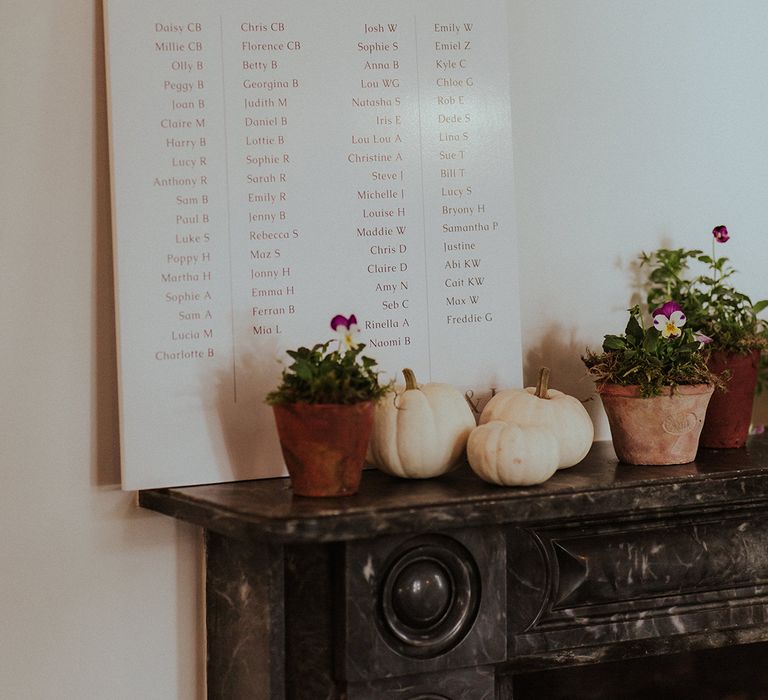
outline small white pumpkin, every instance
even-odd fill
[[[398,386],[379,401],[375,409],[372,434],[368,450],[368,461],[386,473],[403,478],[428,478],[440,475],[456,467],[463,457],[469,433],[476,427],[475,418],[463,394],[453,386],[443,383],[429,383],[419,386],[411,369],[404,369],[405,386]]]
[[[468,460],[473,471],[485,481],[505,486],[525,486],[543,483],[557,471],[559,460],[559,448],[555,435],[546,428],[534,426],[524,428],[508,422],[494,420],[479,426],[471,433],[467,446]]]
[[[547,428],[556,437],[559,447],[558,469],[570,467],[578,463],[585,457],[593,442],[594,436],[594,426],[586,410],[580,401],[574,397],[548,387],[549,371],[546,367],[539,371],[539,379],[536,387],[505,390],[497,394],[487,403],[478,421],[480,425],[498,420],[512,423],[522,428],[533,427]]]

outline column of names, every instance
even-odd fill
[[[410,27],[395,16],[385,21],[366,21],[358,26],[359,34],[353,36],[357,70],[352,75],[352,123],[356,125],[351,137],[351,149],[346,159],[355,172],[353,199],[357,217],[354,235],[361,263],[365,269],[365,292],[374,302],[375,315],[362,321],[366,340],[372,350],[410,346],[414,339],[408,312],[417,301],[413,297],[417,261],[414,257],[412,239],[416,232],[413,225],[417,195],[410,168],[409,157],[417,146],[413,137],[414,128],[406,123],[404,108],[416,88],[413,62],[405,48],[410,39]]]
[[[238,198],[232,208],[243,216],[233,223],[233,229],[247,233],[248,283],[249,309],[247,323],[250,336],[280,335],[285,318],[300,312],[297,296],[296,266],[293,259],[294,247],[300,244],[301,232],[290,209],[292,176],[296,154],[292,146],[290,132],[295,126],[289,116],[290,103],[301,87],[301,77],[293,71],[291,57],[301,53],[301,42],[293,37],[287,22],[283,19],[251,20],[240,22],[237,29],[239,84],[236,103],[241,108],[237,113],[239,125],[233,146],[234,170],[242,180],[233,195]]]
[[[163,215],[159,221],[161,248],[158,271],[163,304],[163,333],[155,339],[154,360],[162,362],[209,359],[214,357],[215,325],[220,322],[210,286],[214,273],[214,251],[221,242],[220,231],[215,229],[210,212],[210,167],[208,151],[210,90],[209,65],[204,56],[212,29],[200,21],[154,21],[150,39],[158,70],[153,79],[152,94],[160,108],[157,118],[157,128],[149,131],[159,154],[151,178],[158,209]]]
[[[438,186],[438,221],[442,242],[440,251],[443,262],[442,288],[445,325],[454,328],[492,323],[494,316],[483,292],[488,281],[484,258],[489,252],[484,243],[485,234],[498,230],[498,222],[490,220],[490,209],[485,197],[482,174],[483,148],[477,144],[479,116],[476,92],[482,88],[483,74],[478,75],[473,55],[475,38],[473,21],[462,18],[450,20],[434,22],[430,29],[430,45],[433,70],[431,77],[437,89],[433,127],[437,142],[439,162],[435,164]]]

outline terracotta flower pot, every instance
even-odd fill
[[[717,352],[712,354],[708,363],[710,370],[717,375],[726,370],[730,370],[730,377],[726,383],[726,391],[716,389],[710,402],[700,441],[701,446],[709,448],[739,448],[745,444],[749,431],[751,421],[760,355],[759,350],[746,355]]]
[[[371,401],[347,405],[325,404],[303,404],[272,405],[283,455],[290,477],[294,494],[304,496],[341,496],[355,494],[359,487],[367,448],[372,428],[374,405]]]
[[[609,421],[614,448],[620,461],[628,464],[643,465],[664,465],[688,463],[695,459],[706,411],[713,389],[712,385],[688,385],[678,386],[673,395],[668,388],[662,395],[646,398],[640,396],[640,387],[606,384],[597,386]]]

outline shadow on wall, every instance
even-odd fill
[[[658,244],[644,245],[628,263],[618,260],[615,266],[627,274],[632,292],[628,306],[639,304],[644,312],[649,314],[654,309],[647,309],[646,300],[650,285],[649,278],[651,267],[641,263],[641,253],[651,253],[658,249],[676,249],[682,247],[679,241],[676,242],[672,234],[665,232],[660,235]]]
[[[93,80],[94,90],[93,138],[94,142],[92,228],[94,239],[94,287],[92,293],[95,334],[94,360],[95,366],[94,426],[95,455],[91,473],[92,483],[98,487],[121,484],[118,415],[114,283],[112,255],[112,238],[106,84],[102,2],[98,0],[95,4]]]
[[[282,367],[276,360],[278,353],[277,340],[273,338],[272,342],[263,341],[258,355],[251,353],[242,354],[236,368],[236,386],[233,386],[233,368],[222,368],[216,378],[216,386],[210,389],[209,394],[215,396],[219,426],[211,426],[213,444],[223,443],[226,453],[219,457],[229,463],[234,479],[252,478],[259,470],[256,463],[259,454],[280,454],[276,431],[266,428],[274,425],[272,409],[264,400],[267,393],[277,385]],[[220,435],[214,434],[217,430],[221,430]]]
[[[603,410],[594,388],[594,383],[588,375],[581,358],[586,350],[586,345],[573,328],[567,329],[559,323],[553,323],[547,329],[536,346],[527,348],[523,362],[524,386],[536,386],[539,369],[547,366],[550,370],[550,387],[579,399],[583,403],[596,427],[604,418]]]
[[[595,440],[610,440],[606,415],[595,389],[594,383],[587,373],[581,358],[588,348],[596,352],[601,351],[602,335],[598,341],[589,342],[579,335],[575,327],[568,328],[559,323],[552,323],[546,329],[538,344],[527,349],[524,359],[523,372],[525,386],[535,386],[540,368],[544,366],[551,368],[550,387],[578,398],[586,408],[595,427]],[[604,300],[600,302],[611,315],[628,310],[636,304],[646,311],[646,304],[648,268],[642,266],[639,251],[628,259],[624,256],[616,256],[612,266],[627,278],[630,293],[628,298]],[[624,331],[627,317],[626,313],[620,313],[621,319],[616,327],[605,327],[601,332],[619,334]],[[659,246],[668,248],[671,244],[665,233]]]
[[[632,291],[627,308],[628,309],[635,305],[640,305],[644,310],[647,293],[647,279],[648,269],[642,267],[639,259],[635,258],[625,265],[620,265],[621,269],[625,271],[630,280],[630,288]]]

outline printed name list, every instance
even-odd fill
[[[480,396],[502,386],[519,386],[521,373],[516,239],[512,195],[510,112],[503,1],[487,0],[469,6],[458,0],[347,4],[337,0],[321,6],[297,2],[233,3],[107,0],[107,20],[124,487],[133,489],[283,475],[284,469],[271,413],[262,398],[278,382],[286,349],[333,339],[328,323],[332,315],[356,313],[367,354],[376,358],[386,381],[411,366],[421,381],[446,381]]]

